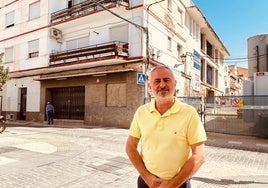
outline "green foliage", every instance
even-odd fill
[[[9,71],[8,68],[4,68],[3,64],[2,66],[2,61],[3,53],[1,53],[0,56],[0,91],[2,91],[2,88],[4,84],[5,84],[8,79],[8,75]]]

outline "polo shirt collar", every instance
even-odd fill
[[[167,115],[176,113],[180,110],[181,106],[180,105],[180,101],[176,98],[174,96],[175,102],[173,105],[165,114],[167,114]],[[151,102],[149,107],[150,113],[157,112],[157,109],[155,107],[155,100],[154,98]]]

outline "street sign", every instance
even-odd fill
[[[145,85],[146,78],[144,73],[137,73],[137,84],[140,85]]]

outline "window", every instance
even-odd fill
[[[181,59],[182,51],[182,46],[179,44],[177,44],[177,47],[178,59]]]
[[[183,12],[178,6],[178,24],[182,26],[183,24]]]
[[[194,22],[192,18],[190,18],[190,35],[193,36]]]
[[[220,53],[219,57],[219,61],[222,66],[224,63],[224,56]],[[268,49],[268,48],[267,47],[267,49]]]
[[[11,48],[6,48],[5,51],[4,56],[5,54],[5,61],[6,63],[13,62],[13,47],[9,47]]]
[[[14,26],[14,19],[15,11],[13,11],[6,14],[6,28],[8,28]]]
[[[206,44],[207,48],[207,52],[206,52],[208,56],[213,57],[212,46],[207,40],[207,44],[206,42],[207,46]]]
[[[167,3],[167,7],[169,11],[172,11],[172,0],[168,0]]]
[[[167,49],[170,51],[172,51],[172,41],[171,37],[168,37],[168,41],[167,41],[168,43],[167,46],[168,44]]]
[[[38,40],[29,41],[28,44],[28,58],[32,58],[40,56],[39,55],[39,40],[37,39]]]
[[[127,94],[126,89],[127,91],[126,83],[119,83],[115,84],[107,84],[107,106],[120,107],[124,107],[126,106]]]
[[[40,3],[39,1],[31,4],[30,3],[29,10],[29,20],[35,19],[40,17]]]
[[[215,57],[215,63],[218,64],[219,62],[219,54],[218,56],[219,52],[216,48],[215,50],[215,54],[214,59]]]
[[[195,40],[196,36],[196,24],[197,23],[193,22],[193,37]]]
[[[220,75],[217,69],[215,71],[215,87],[218,88],[219,88],[219,82],[218,84],[219,81],[220,76],[221,78],[221,73]],[[220,78],[220,80],[221,80],[221,79]]]
[[[201,49],[204,50],[205,50],[204,42],[204,38],[205,38],[204,34],[201,33],[201,40],[200,45],[201,43]]]
[[[213,71],[212,67],[208,66],[207,67],[207,83],[211,85],[212,85],[212,69]]]
[[[82,37],[77,39],[70,40],[66,42],[66,46],[67,50],[75,49],[84,47],[89,46],[89,38],[87,35],[86,37]]]
[[[200,79],[203,83],[205,79],[204,68],[205,70],[205,63],[204,59],[201,59],[201,70]]]

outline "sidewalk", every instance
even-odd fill
[[[207,132],[208,141],[207,139],[206,145],[217,147],[222,147],[226,148],[239,149],[243,150],[261,152],[268,153],[268,139],[258,137],[250,136],[233,135],[218,133]]]
[[[268,153],[268,139],[258,137],[250,136],[233,135],[227,134],[208,132],[207,131],[207,135],[208,139],[206,143],[206,145],[210,146],[227,148],[244,150]],[[15,126],[36,127],[62,127],[60,128],[67,127],[91,128],[98,127],[100,126],[79,125],[75,125],[59,124],[49,125],[45,123],[32,122],[20,121],[11,121],[7,123],[7,127],[10,126]]]

